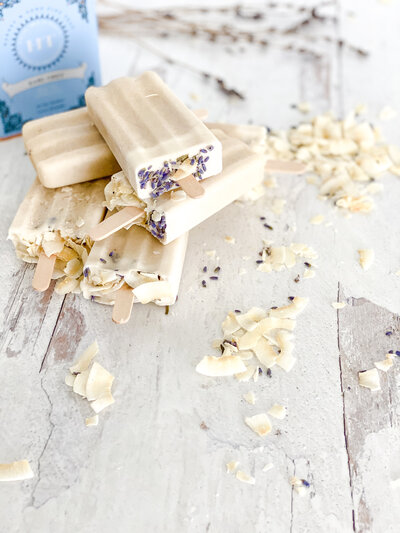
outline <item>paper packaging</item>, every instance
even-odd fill
[[[84,106],[84,93],[88,86],[101,84],[98,57],[97,26],[95,12],[95,0],[1,0],[0,8],[0,140],[20,133],[22,126],[26,121]]]

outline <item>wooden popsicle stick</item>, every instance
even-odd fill
[[[49,258],[43,251],[39,257],[32,283],[32,287],[36,290],[40,292],[46,291],[49,287],[53,272],[55,264],[56,259],[56,255],[51,255]]]
[[[193,110],[193,112],[197,117],[198,118],[203,121],[207,120],[209,114],[207,109],[195,109],[197,110]]]
[[[189,197],[194,198],[198,198],[204,195],[204,189],[201,183],[195,179],[192,174],[187,175],[187,172],[183,170],[178,170],[172,178],[182,189]]]
[[[125,282],[122,287],[118,290],[116,296],[113,310],[112,319],[115,323],[119,324],[123,324],[128,322],[130,318],[133,305],[134,301],[134,296],[132,288],[128,285]]]
[[[130,224],[142,216],[144,213],[143,209],[132,206],[124,208],[110,216],[90,230],[89,237],[94,241],[99,241],[104,239],[124,227]]]
[[[290,173],[301,174],[306,171],[306,166],[300,162],[294,161],[269,160],[267,160],[265,168],[266,172]]]

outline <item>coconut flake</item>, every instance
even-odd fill
[[[85,419],[85,423],[87,427],[96,426],[98,425],[99,417],[97,414],[95,416],[89,417]]]
[[[338,309],[338,310],[343,308],[348,304],[345,302],[332,302],[331,304],[334,309]]]
[[[226,472],[229,474],[234,473],[237,468],[239,464],[239,462],[233,460],[227,463],[226,464]]]
[[[308,102],[301,102],[297,104],[297,108],[301,113],[306,114],[310,112],[311,110],[311,104]]]
[[[244,472],[245,471],[238,470],[236,473],[236,478],[241,482],[253,485],[255,484],[255,478]]]
[[[236,331],[240,329],[240,325],[238,323],[236,318],[236,314],[232,312],[229,312],[226,318],[223,322],[222,324],[222,328],[224,336],[229,336],[236,332]]]
[[[393,361],[392,354],[386,354],[386,358],[385,359],[380,361],[374,362],[375,367],[382,371],[387,372],[393,365]]]
[[[245,420],[246,425],[253,431],[260,436],[264,437],[271,431],[272,427],[269,417],[266,413],[261,413],[250,417],[246,417]]]
[[[68,373],[65,377],[65,384],[70,387],[73,387],[75,379],[75,375],[69,374]]]
[[[268,340],[264,337],[260,337],[256,345],[254,346],[253,350],[257,358],[261,364],[267,368],[273,367],[276,363],[278,356],[273,347]]]
[[[88,377],[91,369],[87,369],[82,372],[76,375],[73,384],[73,391],[78,394],[84,398],[86,398],[87,394],[86,388],[87,384]]]
[[[33,478],[34,474],[32,470],[28,460],[20,460],[10,463],[0,464],[0,481],[17,481],[29,479]]]
[[[240,382],[248,382],[258,370],[258,369],[259,368],[254,365],[248,365],[244,371],[240,373],[235,374],[235,378]]]
[[[206,252],[205,250],[206,255],[211,258],[215,258],[216,254],[216,250],[207,250]]]
[[[256,397],[253,391],[249,391],[243,395],[244,400],[248,403],[252,405],[255,405],[256,401]]]
[[[309,298],[301,297],[295,297],[292,302],[292,303],[286,306],[276,309],[271,309],[270,314],[271,317],[282,318],[294,318],[298,316],[302,312],[309,302]]]
[[[397,115],[397,111],[391,107],[390,106],[386,106],[381,109],[381,110],[379,114],[379,119],[382,121],[389,121],[394,119]]]
[[[99,350],[97,340],[95,340],[83,353],[70,369],[70,372],[74,374],[80,373],[88,368],[93,359],[97,354]]]
[[[314,278],[316,274],[315,270],[313,270],[309,268],[308,268],[304,271],[303,275],[303,279],[309,279]]]
[[[358,249],[359,258],[359,262],[364,271],[368,270],[371,266],[374,261],[375,256],[374,251],[375,250],[369,249],[360,249],[359,251]]]
[[[235,238],[231,236],[225,236],[225,239],[224,237],[225,242],[229,243],[230,244],[235,244]]]
[[[114,380],[114,376],[98,363],[95,361],[89,371],[87,379],[86,388],[86,395],[88,400],[90,401],[99,399],[111,392],[111,388]]]
[[[165,299],[173,299],[175,295],[173,289],[168,281],[156,281],[144,283],[133,289],[133,294],[141,304],[146,304],[153,301]]]
[[[213,356],[206,356],[200,361],[196,367],[197,372],[203,375],[211,377],[220,377],[231,376],[246,371],[246,367],[241,358],[235,355],[223,355],[219,357]]]
[[[324,220],[324,215],[320,214],[318,215],[316,215],[310,219],[310,223],[314,225],[320,225]]]
[[[277,419],[281,419],[280,420],[284,419],[287,413],[287,408],[284,406],[278,404],[274,404],[268,411],[268,414],[272,416]]]
[[[276,337],[280,349],[280,353],[276,359],[276,364],[288,373],[292,369],[296,361],[296,360],[293,356],[293,352],[294,346],[291,341],[292,335],[286,331],[279,331]]]
[[[251,331],[255,329],[258,325],[259,321],[266,317],[267,314],[265,310],[261,309],[262,308],[252,307],[247,313],[239,314],[235,315],[236,322],[238,323],[240,327],[247,331]]]
[[[372,391],[376,391],[381,390],[378,370],[376,368],[365,371],[358,372],[359,382],[360,386],[368,388]]]
[[[103,395],[90,403],[91,407],[95,413],[99,413],[100,412],[107,407],[111,405],[115,402],[115,400],[111,393],[112,392],[105,392]]]
[[[269,471],[270,470],[274,467],[273,463],[268,463],[263,467],[262,471],[265,472]]]

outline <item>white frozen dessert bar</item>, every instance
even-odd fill
[[[34,277],[33,286],[38,290],[46,290],[51,278],[59,280],[56,286],[56,291],[63,294],[79,289],[80,280],[83,274],[83,264],[86,260],[92,244],[91,240],[88,235],[90,228],[101,221],[105,214],[105,209],[102,205],[105,186],[108,180],[98,180],[86,183],[63,187],[58,189],[47,189],[36,179],[21,204],[9,229],[8,237],[14,244],[17,256],[24,261],[30,263],[39,263]]]
[[[153,302],[158,305],[171,305],[175,303],[178,293],[188,240],[188,233],[184,234],[173,242],[164,246],[155,239],[143,228],[139,226],[133,226],[128,230],[123,229],[104,240],[95,243],[84,265],[84,277],[81,283],[81,289],[84,297],[100,303],[114,305],[121,294],[130,300],[128,314],[121,319],[121,310],[114,308],[113,320],[117,322],[124,322],[128,320],[133,301],[144,303]]]
[[[86,101],[89,114],[120,165],[139,199],[155,198],[181,185],[185,187],[183,179],[190,178],[189,183],[200,181],[221,172],[222,159],[220,142],[201,120],[194,115],[162,80],[155,72],[146,72],[136,78],[119,78],[100,88],[90,87],[86,92]]]
[[[22,133],[27,152],[42,184],[50,189],[88,181],[109,176],[121,170],[119,165],[90,118],[86,108],[81,108],[27,122],[23,127]]]
[[[105,189],[106,206],[111,210],[123,207],[136,210],[137,215],[134,223],[142,225],[155,237],[164,244],[168,244],[203,221],[234,201],[253,187],[263,182],[264,173],[264,157],[250,150],[248,146],[237,139],[228,136],[217,130],[213,131],[222,144],[223,152],[223,172],[205,181],[203,185],[205,192],[201,198],[195,199],[189,197],[182,191],[171,191],[154,200],[141,201],[135,194],[123,172],[114,175]],[[124,209],[91,230],[90,234],[94,240],[100,240],[104,235],[113,230],[112,225],[113,218],[123,214]]]

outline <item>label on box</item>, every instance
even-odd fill
[[[19,134],[23,124],[30,120],[84,106],[84,94],[89,85],[101,85],[98,52],[97,23],[95,12],[95,0],[0,0],[0,139]]]

